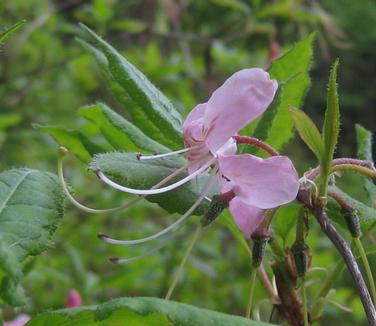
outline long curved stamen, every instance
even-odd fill
[[[59,150],[60,153],[57,164],[58,176],[60,183],[66,196],[73,205],[82,210],[89,213],[98,214],[114,213],[130,206],[141,200],[143,198],[136,198],[120,206],[108,209],[96,209],[88,207],[78,202],[71,194],[66,183],[64,178],[63,165],[64,157],[68,152],[65,148],[61,147]]]
[[[68,152],[67,148],[61,147],[59,149],[59,156],[57,166],[58,177],[61,185],[66,196],[73,205],[82,210],[89,213],[96,214],[104,214],[113,213],[125,209],[142,200],[146,196],[141,196],[133,199],[120,206],[108,209],[96,209],[88,207],[82,204],[75,199],[70,192],[64,178],[64,172],[63,163],[65,156]],[[150,189],[154,189],[159,187],[166,183],[173,178],[180,174],[184,171],[188,169],[190,162],[181,167],[176,170],[165,178],[164,178]]]
[[[109,259],[112,263],[121,264],[127,264],[144,258],[156,252],[161,249],[161,248],[167,244],[167,241],[166,243],[162,243],[162,244],[138,256],[128,258],[110,257]]]
[[[100,169],[97,172],[98,177],[105,183],[114,188],[123,192],[140,195],[152,195],[167,192],[176,188],[188,182],[193,179],[200,174],[201,174],[211,166],[216,160],[216,158],[212,158],[209,162],[202,166],[202,167],[186,177],[182,179],[177,182],[165,187],[156,189],[150,189],[146,190],[129,188],[118,184],[113,181],[106,176]]]
[[[192,146],[194,147],[190,147],[186,148],[176,151],[160,154],[150,155],[146,155],[138,154],[137,157],[140,160],[147,160],[160,158],[177,155],[196,149],[199,146]]]
[[[122,245],[127,246],[131,246],[151,241],[156,239],[178,228],[194,211],[201,203],[206,197],[215,183],[216,179],[215,175],[212,175],[209,179],[200,195],[197,200],[184,215],[182,215],[179,219],[169,226],[161,231],[151,236],[145,238],[134,240],[119,240],[113,239],[102,233],[98,234],[99,237],[108,243]]]

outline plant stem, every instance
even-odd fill
[[[238,144],[246,144],[254,146],[259,148],[263,150],[272,156],[278,156],[279,154],[276,150],[266,143],[265,143],[258,139],[253,137],[243,136],[233,136],[233,138],[236,142]]]
[[[194,246],[199,238],[200,235],[202,230],[202,226],[200,225],[196,230],[188,247],[181,262],[179,267],[173,280],[171,284],[165,297],[166,300],[169,300],[177,284],[177,283],[181,277],[184,267],[187,261]]]
[[[322,229],[335,246],[342,256],[345,261],[346,265],[352,276],[355,284],[357,288],[366,314],[370,325],[376,326],[376,313],[375,308],[373,304],[367,287],[362,275],[356,262],[356,260],[350,248],[346,242],[337,231],[330,221],[325,211],[321,208],[314,210],[315,216],[319,223]]]
[[[358,250],[362,260],[367,276],[369,283],[372,296],[372,299],[375,305],[376,302],[376,289],[374,280],[367,256],[361,241],[359,238],[354,238],[354,242]]]
[[[304,325],[305,326],[309,326],[308,313],[307,302],[306,291],[305,284],[305,280],[303,277],[302,287],[302,291],[303,307]]]
[[[332,167],[332,172],[339,171],[353,171],[363,175],[367,177],[372,179],[376,179],[376,171],[373,169],[357,165],[351,164],[344,164],[340,165],[337,165]]]
[[[248,299],[246,313],[246,318],[251,318],[252,305],[253,301],[254,291],[256,282],[257,268],[253,268],[251,274],[251,285]]]

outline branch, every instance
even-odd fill
[[[331,222],[324,208],[313,204],[311,204],[310,193],[304,190],[300,190],[297,198],[309,208],[315,216],[320,225],[321,229],[325,233],[335,246],[344,260],[358,290],[368,321],[370,326],[376,326],[376,311],[371,299],[367,286],[364,280],[351,249],[347,243],[338,232]]]

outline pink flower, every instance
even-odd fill
[[[64,305],[66,308],[77,307],[81,305],[82,304],[82,300],[80,294],[77,290],[73,289],[71,289],[68,293],[65,305]]]
[[[30,316],[25,314],[22,314],[18,316],[12,321],[5,322],[3,325],[6,326],[24,326],[31,318]]]
[[[292,163],[287,157],[279,156],[263,159],[249,154],[237,155],[237,145],[234,136],[243,128],[262,114],[272,102],[278,86],[276,80],[271,80],[269,74],[263,70],[258,68],[240,70],[226,80],[223,85],[214,91],[208,102],[197,105],[188,116],[183,125],[185,149],[169,153],[150,156],[138,156],[142,160],[157,158],[186,153],[187,163],[172,175],[174,177],[187,169],[189,175],[176,182],[167,186],[160,187],[173,177],[169,176],[151,189],[132,189],[116,183],[111,180],[101,171],[96,172],[100,179],[109,185],[121,191],[145,196],[162,193],[174,189],[191,180],[201,175],[209,175],[210,177],[200,196],[190,209],[172,225],[153,236],[137,240],[125,241],[112,239],[104,235],[100,236],[109,243],[128,245],[133,245],[156,239],[175,229],[192,214],[198,205],[203,201],[214,186],[219,183],[222,192],[232,190],[236,197],[230,201],[230,210],[244,234],[248,237],[261,220],[263,211],[289,202],[295,199],[299,187],[298,176]],[[125,262],[130,260],[119,260]]]

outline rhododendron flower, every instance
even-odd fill
[[[248,154],[236,154],[237,150],[236,135],[239,131],[263,113],[272,102],[278,86],[276,80],[271,80],[269,74],[263,70],[258,68],[240,70],[226,80],[223,85],[214,91],[208,102],[197,105],[190,113],[183,124],[183,130],[185,149],[168,153],[149,156],[140,155],[139,160],[158,158],[186,153],[187,163],[177,171],[173,173],[173,177],[186,170],[189,174],[175,183],[162,187],[158,187],[172,178],[169,176],[152,189],[133,189],[116,183],[110,179],[101,171],[97,171],[99,178],[109,185],[121,191],[144,196],[158,194],[174,189],[201,175],[210,175],[209,180],[197,200],[189,210],[171,226],[153,236],[138,240],[124,241],[111,239],[105,235],[101,235],[107,242],[128,245],[142,243],[159,237],[174,229],[191,215],[197,207],[203,201],[214,186],[219,183],[222,192],[231,191],[236,195],[231,201],[229,207],[239,226],[246,236],[253,230],[253,226],[259,223],[264,209],[272,208],[292,201],[296,196],[299,186],[297,174],[292,163],[287,157],[279,156],[264,159]]]

